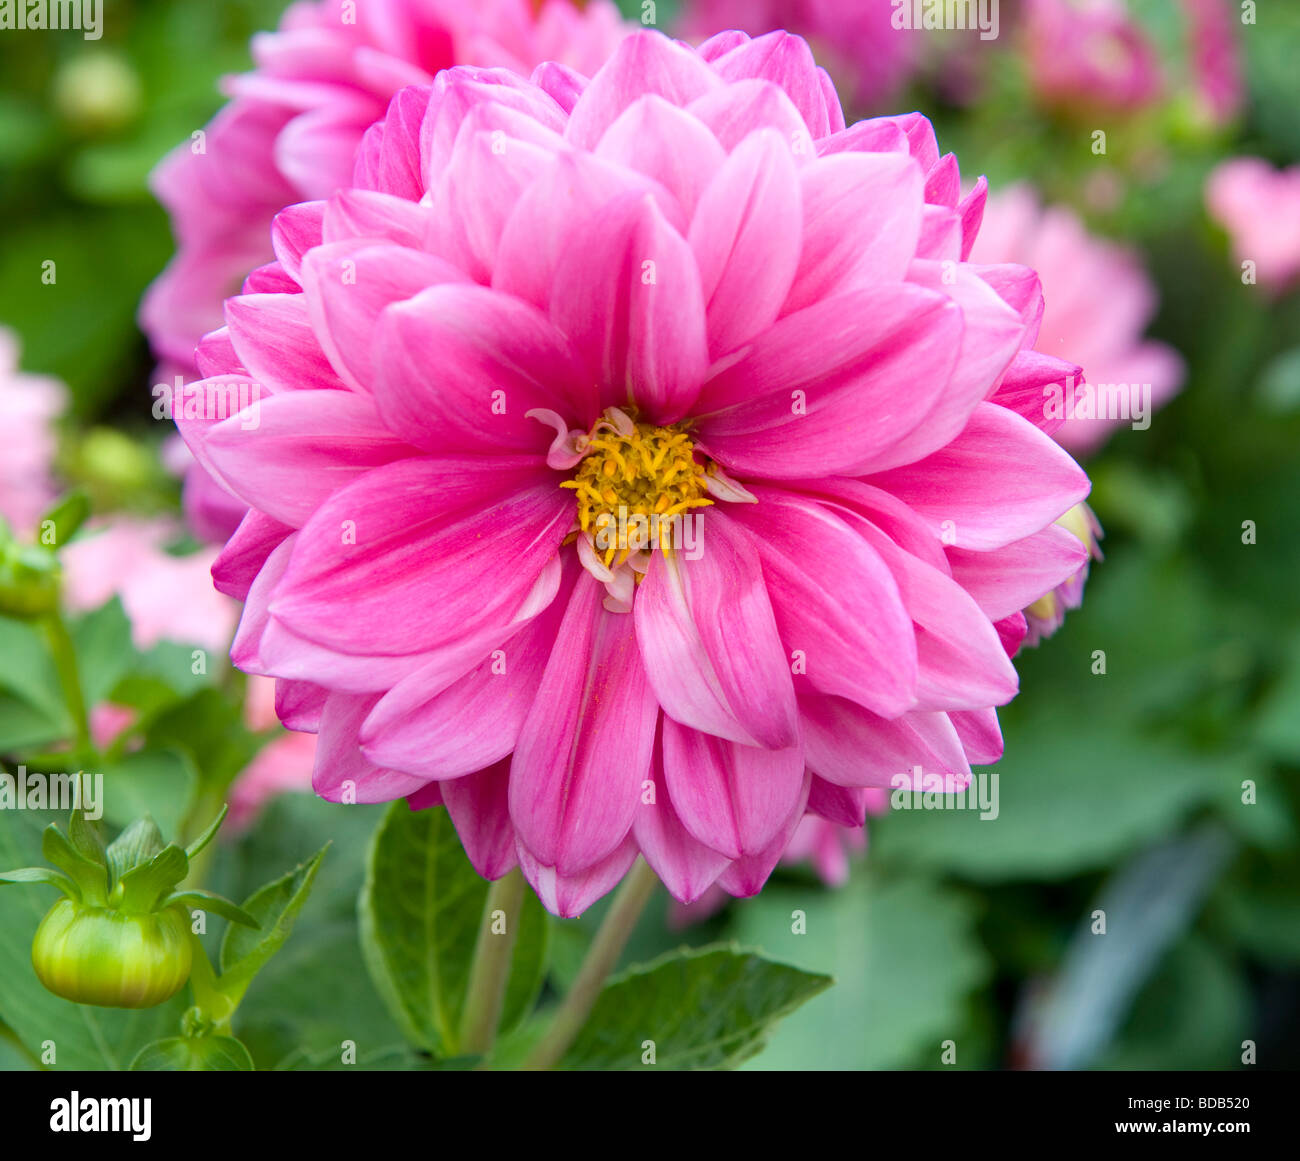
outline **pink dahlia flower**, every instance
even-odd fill
[[[1240,264],[1253,263],[1255,278],[1262,287],[1279,294],[1290,289],[1300,280],[1300,165],[1277,171],[1264,159],[1240,156],[1222,163],[1210,174],[1206,187],[1206,201],[1210,214],[1227,230],[1235,258]]]
[[[840,0],[693,0],[684,6],[681,32],[692,40],[704,39],[725,29],[739,29],[753,36],[784,29],[806,37],[856,104],[869,107],[894,95],[908,79],[917,64],[921,42],[919,31],[894,27],[897,5],[891,0],[857,0],[849,5]]]
[[[1037,350],[1087,367],[1087,382],[1076,381],[1067,395],[1047,390],[1038,406],[1064,409],[1065,419],[1054,437],[1075,455],[1093,453],[1116,429],[1129,424],[1140,428],[1150,423],[1150,413],[1178,392],[1184,377],[1183,359],[1169,345],[1143,339],[1143,331],[1158,306],[1157,290],[1136,254],[1115,243],[1090,234],[1073,210],[1060,206],[1043,207],[1030,187],[1016,186],[989,197],[979,236],[972,250],[972,260],[982,262],[1018,262],[1034,268],[1041,279],[1046,306],[1035,346]]]
[[[1182,0],[1187,26],[1188,56],[1192,86],[1200,113],[1211,125],[1221,125],[1231,120],[1239,111],[1245,97],[1241,58],[1234,25],[1237,6],[1234,0]]]
[[[1078,571],[1024,609],[1027,622],[1027,632],[1023,643],[1025,647],[1035,646],[1056,632],[1063,623],[1067,611],[1080,607],[1091,561],[1103,559],[1099,542],[1104,533],[1095,515],[1086,503],[1079,503],[1059,518],[1056,523],[1076,537],[1087,549],[1089,556]]]
[[[51,472],[56,450],[55,422],[66,407],[67,393],[63,384],[52,378],[23,373],[19,369],[19,352],[16,338],[10,331],[0,328],[0,516],[20,534],[29,534],[56,496]]]
[[[1130,16],[1122,0],[1027,0],[1022,25],[1029,77],[1034,93],[1048,105],[1080,110],[1100,108],[1131,112],[1149,104],[1160,96],[1163,86],[1157,51],[1138,22]]]
[[[1032,270],[966,263],[985,188],[959,199],[960,173],[919,114],[845,125],[832,86],[799,38],[725,33],[693,51],[654,32],[629,36],[593,78],[547,63],[526,80],[508,71],[455,68],[399,93],[360,147],[352,188],[281,212],[273,230],[278,262],[256,272],[197,351],[207,393],[260,389],[259,415],[180,422],[196,458],[252,509],[212,569],[219,588],[247,602],[232,654],[240,668],[277,678],[277,710],[287,726],[319,734],[314,789],[325,798],[445,804],[477,869],[494,879],[518,863],[550,910],[575,915],[612,887],[641,852],[679,901],[695,900],[714,882],[735,895],[757,892],[808,810],[836,822],[862,824],[866,790],[917,766],[956,789],[1002,749],[994,708],[1017,692],[1011,657],[1027,627],[1019,610],[1082,566],[1083,546],[1052,522],[1088,492],[1087,477],[1050,437],[1041,388],[1079,369],[1032,350],[1043,301]]]

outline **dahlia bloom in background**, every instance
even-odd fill
[[[228,834],[236,834],[248,827],[271,798],[286,792],[310,791],[317,739],[313,734],[281,730],[275,710],[275,683],[271,678],[249,676],[244,709],[245,724],[253,731],[277,730],[277,735],[261,749],[230,787],[227,798],[230,809]]]
[[[1290,290],[1300,279],[1300,164],[1279,171],[1261,158],[1239,157],[1223,162],[1210,174],[1206,186],[1206,202],[1210,215],[1227,230],[1235,259],[1238,263],[1253,262],[1257,284],[1276,294]]]
[[[1161,95],[1163,84],[1157,51],[1138,22],[1133,19],[1122,0],[1027,0],[1020,28],[1030,83],[1035,95],[1046,104],[1074,110],[1097,109],[1133,112],[1150,104]]]
[[[278,30],[252,39],[253,71],[226,80],[230,101],[204,130],[201,153],[192,140],[179,145],[155,170],[151,186],[171,217],[178,246],[176,255],[144,296],[139,319],[159,361],[159,381],[194,375],[194,348],[203,335],[222,323],[221,301],[238,290],[247,272],[269,260],[271,218],[288,204],[327,196],[350,181],[353,154],[366,128],[382,117],[392,94],[405,85],[429,81],[437,71],[458,63],[507,67],[526,74],[539,62],[555,60],[588,72],[598,67],[627,30],[609,0],[593,0],[580,11],[565,0],[547,0],[538,7],[525,0],[488,0],[470,5],[454,0],[366,0],[362,3],[300,1],[287,8]],[[221,543],[234,531],[245,509],[199,471],[186,475],[185,510],[197,535]]]
[[[1135,253],[1116,243],[1091,234],[1076,214],[1065,206],[1041,206],[1037,194],[1027,186],[1012,186],[988,198],[981,229],[970,255],[975,262],[1019,262],[1036,270],[1042,282],[1045,306],[1035,350],[1077,363],[1087,369],[1086,384],[1076,384],[1074,396],[1063,400],[1068,414],[1054,438],[1075,455],[1090,455],[1120,426],[1150,423],[1150,413],[1178,392],[1184,377],[1184,363],[1173,347],[1143,338],[1143,331],[1158,307],[1157,289]],[[1043,395],[1039,407],[1054,401]]]
[[[1186,22],[1190,76],[1199,113],[1212,125],[1224,125],[1239,112],[1245,96],[1242,68],[1236,36],[1235,19],[1236,6],[1232,0],[1182,0]]]
[[[64,385],[52,378],[24,373],[19,370],[19,351],[15,335],[0,327],[0,516],[20,534],[30,533],[55,497],[51,471],[56,448],[55,422],[66,406],[67,394]]]
[[[982,181],[962,200],[956,159],[939,154],[929,122],[917,114],[845,125],[831,83],[800,38],[722,33],[696,51],[645,31],[627,38],[593,78],[551,63],[526,80],[506,70],[453,69],[400,93],[360,146],[352,188],[281,212],[273,230],[278,261],[254,273],[197,353],[205,394],[259,387],[259,420],[180,418],[195,458],[253,508],[212,569],[218,588],[247,602],[231,657],[245,671],[277,677],[277,711],[287,726],[319,734],[314,789],[325,798],[445,804],[478,871],[496,879],[517,863],[552,912],[576,915],[620,880],[640,851],[679,901],[693,901],[714,883],[737,896],[758,891],[806,814],[860,827],[870,791],[918,765],[954,790],[1002,752],[995,708],[1017,692],[1011,656],[1027,629],[1020,610],[1082,567],[1084,546],[1052,522],[1087,494],[1088,478],[1050,436],[1041,390],[1080,369],[1033,350],[1043,303],[1035,274],[1022,266],[965,263],[985,198]]]
[[[700,41],[724,29],[739,29],[752,36],[782,29],[806,37],[854,106],[871,107],[895,95],[916,68],[922,44],[919,31],[895,28],[892,23],[896,7],[892,0],[859,0],[849,5],[840,0],[693,0],[683,6],[680,34],[691,41]]]

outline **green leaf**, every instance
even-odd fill
[[[49,541],[47,546],[57,549],[66,545],[84,523],[90,514],[90,499],[85,491],[77,489],[65,494],[42,516],[39,525],[42,544],[47,544],[45,524],[53,523],[53,538]]]
[[[123,874],[115,886],[114,895],[120,894],[120,907],[126,911],[140,913],[154,910],[161,897],[168,893],[189,874],[189,866],[184,851],[176,844],[169,844],[146,863],[134,867]]]
[[[84,857],[103,866],[107,867],[106,846],[103,836],[102,827],[97,821],[88,820],[83,810],[75,808],[71,814],[68,831],[72,844]]]
[[[390,806],[372,841],[359,906],[362,946],[371,977],[410,1042],[441,1057],[454,1056],[476,941],[490,888],[468,861],[445,809],[411,810],[403,800]],[[544,975],[550,922],[533,892],[524,893],[501,1027],[506,1031],[530,1012]]]
[[[254,1071],[253,1061],[246,1047],[237,1039],[219,1034],[195,1038],[174,1037],[157,1041],[142,1049],[130,1066],[130,1071]]]
[[[104,818],[116,826],[126,826],[145,814],[151,814],[164,834],[171,835],[179,834],[190,807],[197,781],[193,766],[185,755],[175,750],[146,749],[126,756],[121,762],[104,769]]]
[[[966,899],[923,877],[888,878],[859,872],[845,887],[830,892],[818,883],[799,888],[769,884],[759,896],[734,906],[732,934],[739,940],[807,970],[833,974],[837,986],[811,1002],[803,1012],[777,1030],[766,1051],[749,1066],[761,1070],[883,1070],[938,1063],[941,1040],[964,1035],[966,998],[985,980],[989,968],[975,931],[975,910]]]
[[[764,958],[761,954],[735,945],[672,952],[645,966],[634,968],[612,979],[602,991],[583,1030],[560,1062],[561,1069],[628,1070],[650,1067],[669,1070],[711,1070],[732,1068],[760,1051],[774,1024],[832,984],[832,978]],[[655,1064],[642,1064],[648,1041],[654,1044]]]
[[[71,732],[72,724],[66,710],[58,678],[45,641],[40,633],[29,624],[7,617],[0,617],[0,656],[6,660],[0,668],[0,689],[37,713],[28,728],[34,728],[36,721],[44,722],[49,732],[45,740],[66,736]],[[18,723],[8,724],[0,713],[0,745],[9,750],[21,744],[8,741],[8,735],[16,730]]]
[[[225,994],[237,999],[262,967],[276,954],[288,938],[297,916],[309,895],[317,872],[328,848],[328,843],[311,859],[277,880],[265,885],[244,902],[241,908],[261,926],[258,930],[232,925],[227,931],[222,943],[220,959],[222,973],[220,984]]]
[[[99,608],[83,616],[70,630],[75,647],[83,696],[89,708],[107,699],[116,684],[132,665],[135,656],[132,642],[130,622],[118,598],[114,597]]]

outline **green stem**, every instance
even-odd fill
[[[238,997],[229,996],[221,990],[214,970],[203,945],[196,935],[190,934],[193,945],[193,963],[190,979],[196,1005],[212,1023],[212,1032],[222,1035],[229,1035],[231,1020],[242,996],[242,990]]]
[[[500,1022],[520,919],[525,885],[521,872],[517,868],[492,884],[488,894],[472,963],[468,990],[461,1022],[459,1040],[460,1052],[485,1056],[492,1048]],[[504,928],[499,933],[494,931],[494,914],[499,911],[504,914]]]
[[[610,973],[616,965],[627,942],[657,883],[657,877],[645,861],[639,857],[617,892],[589,950],[572,987],[559,1008],[551,1026],[524,1063],[525,1069],[548,1069],[558,1063],[584,1026]]]
[[[91,741],[88,714],[81,683],[74,644],[61,614],[56,611],[43,618],[42,622],[64,698],[73,721],[75,737],[74,753],[76,760],[84,765],[93,763],[96,753]]]

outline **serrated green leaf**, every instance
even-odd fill
[[[582,1031],[561,1060],[559,1068],[593,1070],[713,1070],[733,1068],[761,1050],[766,1038],[776,1023],[832,984],[831,976],[807,972],[734,945],[672,952],[649,964],[632,969],[612,979],[602,991]],[[653,1065],[642,1062],[651,1041],[655,1052]]]
[[[229,1036],[209,1035],[196,1038],[175,1037],[157,1041],[142,1049],[130,1066],[130,1071],[254,1071],[254,1064],[248,1050],[239,1040]]]
[[[256,930],[234,925],[228,929],[222,943],[220,959],[222,973],[220,983],[222,990],[234,999],[238,999],[259,970],[278,952],[291,933],[296,917],[309,896],[315,877],[328,848],[328,844],[311,859],[277,880],[265,885],[243,903],[242,909],[261,926]]]
[[[444,1058],[455,1055],[473,956],[490,888],[468,861],[445,809],[413,811],[401,800],[390,807],[372,840],[359,907],[363,951],[371,977],[393,1016],[412,1043]],[[505,1031],[522,1019],[532,1007],[544,975],[550,921],[532,891],[524,893],[501,1024]]]

